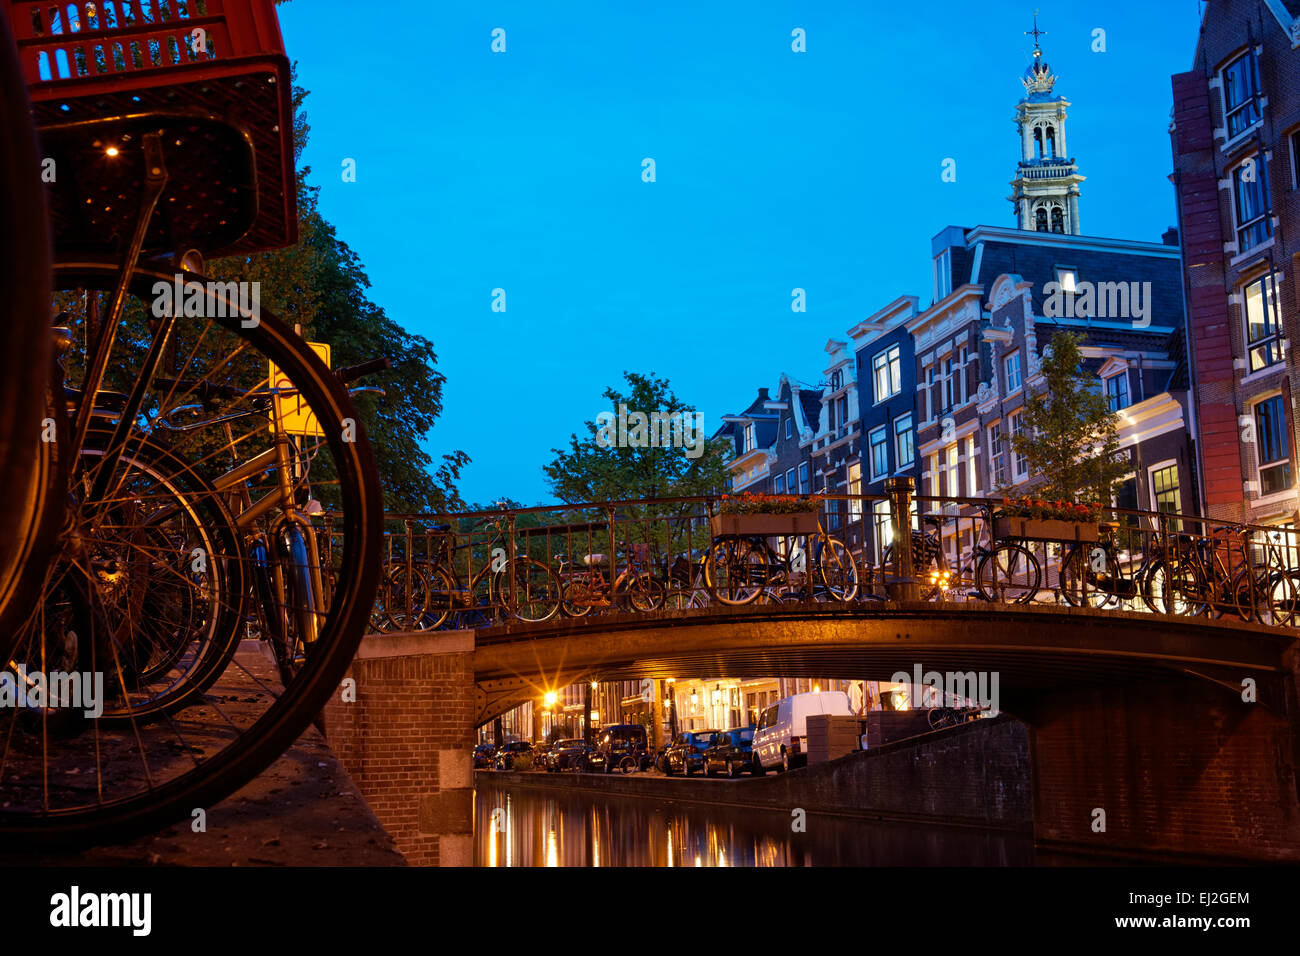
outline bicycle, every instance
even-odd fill
[[[586,570],[568,570],[573,566],[564,554],[556,555],[562,587],[562,611],[570,617],[584,617],[594,608],[612,608],[625,605],[638,612],[656,611],[664,605],[665,597],[664,589],[647,568],[650,547],[648,543],[630,543],[625,541],[620,543],[628,557],[626,564],[610,584],[602,569],[610,561],[606,555],[597,553],[583,554],[582,561]]]
[[[1042,575],[1040,563],[1020,539],[1008,538],[995,539],[987,546],[976,542],[968,562],[956,573],[950,568],[941,535],[943,518],[927,515],[920,518],[922,525],[931,530],[912,529],[911,536],[913,575],[919,584],[920,599],[927,602],[936,600],[951,591],[953,580],[974,582],[974,595],[987,602],[1023,604],[1033,601],[1041,591]],[[894,563],[893,544],[886,547],[882,555],[882,566],[889,569]],[[985,525],[992,529],[991,508],[984,506]]]
[[[394,565],[390,570],[390,587],[410,594],[411,620],[418,623],[418,631],[441,628],[454,613],[473,616],[472,626],[485,626],[487,616],[485,609],[503,610],[522,621],[533,623],[545,622],[558,613],[562,599],[561,581],[552,568],[530,556],[516,553],[509,540],[504,516],[490,516],[477,523],[475,529],[490,527],[493,536],[480,547],[491,557],[465,580],[461,579],[454,554],[470,545],[455,545],[450,534],[443,533],[441,543],[429,564]]]
[[[784,553],[778,553],[764,536],[721,535],[713,539],[704,557],[704,584],[715,599],[728,606],[744,606],[775,588],[795,590],[805,585],[809,564],[813,568],[812,592],[814,599],[850,602],[856,597],[859,587],[859,573],[857,565],[844,543],[828,534],[818,519],[818,531],[806,536],[804,544],[800,545],[797,536],[782,536]]]
[[[4,183],[0,235],[53,238],[54,266],[42,241],[4,261],[16,292],[1,389],[25,382],[13,405],[24,420],[0,428],[7,449],[0,482],[26,517],[0,520],[1,660],[29,675],[52,666],[103,679],[104,717],[71,714],[75,693],[0,712],[0,833],[13,842],[104,839],[142,831],[223,798],[274,760],[316,716],[350,663],[370,608],[378,571],[380,503],[374,458],[345,388],[311,350],[239,284],[207,280],[198,249],[224,256],[287,245],[297,238],[289,72],[269,0],[225,0],[208,19],[230,33],[219,54],[197,57],[187,44],[189,10],[157,7],[120,15],[115,6],[57,9],[29,0],[5,0],[0,55]],[[275,665],[238,652],[237,634],[259,566],[246,535],[268,534],[265,574],[277,581],[269,597],[285,624]],[[310,469],[311,489],[332,511],[332,592],[325,594],[301,501]],[[247,466],[230,484],[248,491],[254,507],[237,512],[211,477],[214,463],[235,449]],[[34,128],[60,174],[43,188],[33,158]],[[159,424],[198,407],[204,411],[190,431],[168,431]],[[60,314],[61,333],[50,329],[50,302]],[[232,438],[222,420],[246,423]],[[11,30],[23,41],[22,61],[16,57]]]
[[[931,730],[939,730],[957,726],[980,719],[981,715],[989,708],[977,706],[957,707],[940,706],[930,709],[927,716],[928,724]]]

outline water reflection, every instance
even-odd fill
[[[601,795],[505,787],[489,782],[478,782],[475,798],[475,863],[484,866],[717,866],[1032,865],[1035,861],[1031,836],[959,829],[879,823],[809,814],[804,832],[794,832],[791,819],[782,813]]]

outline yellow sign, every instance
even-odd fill
[[[273,432],[278,420],[287,434],[317,437],[325,436],[314,413],[298,392],[294,391],[293,382],[271,361],[269,367],[269,381],[272,388],[289,390],[287,395],[273,395],[274,406],[271,416]],[[331,349],[329,344],[308,342],[308,344],[327,367],[331,367]]]

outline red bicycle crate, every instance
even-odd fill
[[[73,3],[32,0],[6,0],[38,127],[53,152],[79,172],[100,157],[87,144],[102,142],[107,120],[125,130],[147,127],[146,117],[165,117],[170,147],[186,147],[168,157],[169,185],[160,208],[170,219],[152,229],[147,249],[194,241],[209,255],[241,254],[292,244],[298,238],[290,76],[273,0],[101,0]],[[73,194],[61,184],[50,191],[56,243],[62,249],[95,250],[100,237],[119,231],[130,203],[121,202],[120,182],[105,182],[102,189],[83,181]],[[251,149],[251,164],[236,141],[222,142],[219,126],[232,127]]]

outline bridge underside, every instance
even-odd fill
[[[1275,630],[1250,625],[1087,610],[983,605],[978,611],[927,603],[918,605],[879,604],[878,609],[830,605],[722,608],[658,615],[609,616],[592,622],[558,621],[481,630],[475,633],[476,722],[480,725],[528,699],[577,681],[665,677],[809,677],[888,680],[899,671],[981,671],[998,674],[1002,710],[1027,717],[1035,699],[1063,688],[1191,678],[1208,682],[1239,698],[1246,678],[1255,681],[1260,702],[1276,711],[1283,708],[1297,640]]]

